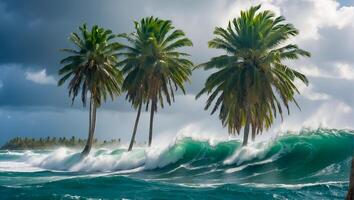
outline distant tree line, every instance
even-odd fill
[[[9,149],[13,150],[30,149],[42,149],[60,146],[71,147],[82,147],[87,143],[86,139],[77,138],[74,136],[70,137],[72,138],[60,137],[44,137],[38,138],[20,137],[16,137],[7,142],[6,144],[1,147],[1,149]],[[120,139],[112,139],[108,141],[107,140],[101,141],[94,139],[93,144],[96,146],[108,146],[119,145],[121,141]]]

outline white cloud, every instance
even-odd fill
[[[315,92],[312,85],[309,86],[302,89],[301,94],[306,98],[310,100],[316,101],[321,100],[327,100],[331,98],[331,96],[330,95],[325,93]]]
[[[324,69],[316,66],[307,65],[305,66],[298,67],[298,70],[305,75],[309,77],[313,77],[330,78],[334,78],[334,76],[332,75]]]
[[[316,66],[307,65],[305,66],[299,67],[299,71],[306,75],[307,76],[311,77],[330,78],[337,79],[354,80],[354,67],[347,63],[335,62],[336,63],[332,63],[326,64],[331,67],[324,67],[320,68]]]
[[[314,113],[305,120],[303,124],[304,127],[308,127],[315,128],[323,126],[324,127],[333,127],[348,128],[352,128],[354,127],[350,126],[346,119],[352,114],[352,108],[348,105],[342,102],[332,101],[331,102],[327,102],[321,105],[315,113]]]
[[[331,97],[329,94],[318,92],[315,90],[314,85],[310,84],[311,85],[307,86],[299,80],[297,80],[299,79],[295,80],[295,84],[299,91],[302,96],[309,100],[316,101],[323,100],[327,100],[331,98]]]
[[[239,0],[232,4],[222,19],[221,24],[225,26],[227,22],[235,17],[239,16],[240,11],[247,9],[252,5],[262,4],[262,10],[273,10],[278,15],[283,15],[301,31],[300,39],[306,40],[311,39],[319,39],[320,35],[319,30],[323,28],[333,27],[339,29],[349,26],[354,26],[354,7],[350,6],[341,6],[338,1],[330,0],[296,0],[298,1],[290,0],[261,0],[247,1]]]
[[[350,80],[354,80],[354,67],[349,65],[350,64],[342,63],[337,63],[336,66],[336,68],[338,72],[339,77],[343,78],[344,79]]]
[[[291,21],[300,31],[300,39],[305,40],[319,39],[321,36],[320,29],[327,28],[332,28],[341,29],[347,26],[354,26],[353,19],[354,21],[354,7],[341,6],[337,1],[331,0],[301,0],[297,1],[289,0],[279,0],[276,4],[281,7],[282,14],[284,14],[290,22]]]
[[[25,77],[27,81],[28,80],[39,84],[49,84],[55,85],[56,83],[56,81],[54,77],[46,74],[46,69],[44,69],[36,72],[32,72],[28,71],[25,73]]]
[[[225,26],[227,26],[228,22],[234,18],[239,17],[241,11],[248,9],[249,9],[250,6],[255,5],[262,4],[261,10],[271,10],[277,14],[275,15],[279,15],[281,14],[280,7],[272,0],[263,0],[247,1],[242,0],[238,1],[235,1],[230,7],[229,5],[229,9],[224,16],[224,17],[221,18],[220,25]]]
[[[295,1],[291,0],[279,0],[274,3],[281,8],[281,14],[285,16],[287,20],[295,25],[295,27],[299,29],[300,33],[295,39],[299,46],[311,52],[313,56],[309,59],[310,63],[310,66],[315,66],[319,68],[320,72],[316,77],[323,77],[334,76],[334,77],[346,79],[346,77],[339,74],[337,65],[340,63],[344,63],[354,67],[354,60],[352,54],[354,51],[354,39],[352,34],[354,31],[354,6],[344,6],[339,3],[341,1],[329,0],[299,0]]]
[[[352,107],[345,103],[341,101],[333,99],[330,99],[319,104],[315,102],[311,104],[312,106],[307,105],[305,109],[292,115],[285,117],[285,120],[278,124],[275,124],[271,132],[275,133],[277,132],[294,131],[298,131],[304,128],[308,128],[315,129],[320,127],[327,128],[352,129],[354,128],[354,125],[352,121],[354,115]]]

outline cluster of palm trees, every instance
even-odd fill
[[[310,53],[299,48],[293,44],[287,44],[288,39],[297,35],[298,31],[281,16],[277,17],[270,11],[260,11],[260,5],[241,12],[240,17],[233,19],[226,28],[216,27],[214,32],[215,38],[209,42],[209,47],[223,50],[225,54],[213,58],[209,61],[195,67],[189,58],[189,55],[181,50],[185,47],[193,46],[191,40],[186,37],[183,31],[175,28],[170,21],[152,17],[143,18],[140,22],[135,22],[135,31],[130,34],[123,34],[115,35],[109,30],[95,26],[89,30],[86,25],[80,27],[80,33],[72,33],[70,39],[77,48],[62,50],[71,54],[60,62],[64,65],[59,71],[60,79],[57,85],[61,85],[68,81],[69,94],[73,102],[80,93],[83,106],[89,100],[89,132],[87,142],[82,153],[83,157],[89,153],[92,145],[96,123],[96,110],[108,98],[113,99],[125,92],[126,98],[137,111],[137,115],[128,151],[133,148],[141,111],[143,106],[150,111],[149,146],[152,142],[154,114],[160,105],[162,109],[166,103],[170,105],[174,100],[174,93],[179,90],[185,93],[184,84],[189,81],[193,69],[202,67],[206,70],[213,69],[213,72],[206,81],[204,87],[197,96],[197,98],[204,94],[208,95],[205,109],[212,107],[211,115],[219,110],[219,117],[223,125],[227,126],[230,134],[240,133],[240,129],[244,129],[243,145],[247,145],[249,132],[252,129],[252,139],[265,129],[269,128],[278,114],[282,117],[282,106],[289,112],[289,103],[293,102],[297,105],[293,95],[299,93],[294,82],[296,78],[308,85],[308,81],[304,75],[287,66],[283,61],[297,59],[301,56],[310,56]],[[116,42],[115,38],[124,38],[125,44]]]

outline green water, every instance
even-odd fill
[[[304,131],[300,134],[291,134],[279,137],[273,141],[256,143],[241,149],[239,141],[229,141],[211,145],[206,141],[195,140],[188,138],[178,140],[165,147],[145,149],[137,149],[132,152],[127,152],[122,149],[95,149],[85,160],[80,160],[78,150],[62,148],[54,150],[42,151],[0,151],[0,199],[315,199],[344,199],[347,190],[351,156],[353,155],[354,137],[353,131],[320,129],[315,131]]]

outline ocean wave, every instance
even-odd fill
[[[347,173],[349,169],[349,160],[353,154],[353,146],[354,136],[353,131],[343,130],[330,130],[321,129],[303,131],[298,134],[288,134],[280,136],[270,141],[253,143],[246,147],[241,147],[241,143],[237,140],[223,141],[211,144],[208,140],[199,140],[188,137],[179,138],[164,147],[138,148],[128,153],[125,149],[94,149],[86,158],[81,159],[79,150],[61,148],[51,151],[0,151],[0,171],[34,172],[43,170],[71,172],[92,172],[126,174],[136,174],[141,172],[158,171],[152,178],[161,179],[173,176],[174,180],[184,179],[186,175],[179,177],[186,172],[191,177],[196,179],[209,176],[212,181],[213,176],[227,176],[227,181],[253,181],[280,182],[284,180],[295,182],[300,179],[307,178],[317,180],[333,180],[329,177],[341,173]],[[276,178],[268,181],[267,176]]]
[[[7,199],[73,199],[77,198],[82,199],[159,199],[185,199],[183,198],[192,199],[265,199],[323,199],[327,200],[338,199],[344,199],[345,193],[348,183],[344,181],[319,182],[300,184],[267,184],[249,183],[239,184],[217,183],[169,183],[158,181],[149,181],[123,176],[103,176],[90,178],[84,177],[79,177],[44,183],[16,186],[4,186],[0,185],[0,189],[3,198]]]

